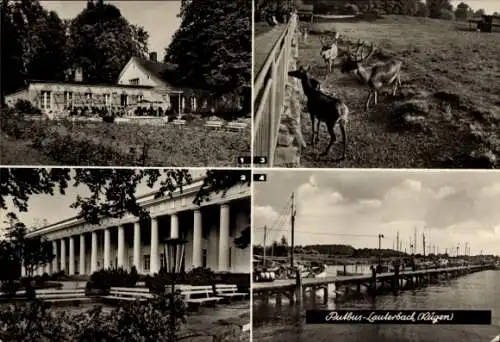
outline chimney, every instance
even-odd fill
[[[74,81],[77,82],[82,82],[83,80],[83,71],[81,67],[79,67],[75,69],[75,74]]]
[[[151,52],[149,55],[151,63],[152,62],[157,62],[157,54],[156,52]]]

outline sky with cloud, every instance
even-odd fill
[[[180,7],[181,1],[175,0],[162,1],[136,0],[124,0],[120,1],[104,1],[115,6],[120,10],[123,17],[128,20],[131,24],[142,26],[150,34],[149,43],[149,48],[150,52],[157,52],[158,60],[162,61],[165,53],[165,49],[170,43],[174,34],[181,24],[181,19],[177,17],[180,11]],[[43,7],[50,11],[54,11],[63,19],[73,19],[86,7],[87,1],[71,1],[65,0],[61,1],[49,0],[40,1]]]
[[[20,221],[29,226],[40,223],[44,218],[49,224],[76,216],[78,211],[70,207],[78,195],[87,197],[90,193],[87,187],[83,185],[76,187],[73,186],[73,182],[69,182],[65,195],[60,195],[56,188],[53,196],[49,195],[31,195],[28,202],[28,212],[19,212],[14,206],[11,198],[7,198],[7,210],[0,210],[0,223],[6,222],[6,214],[11,211],[15,212]],[[138,196],[150,193],[155,190],[150,188],[144,182],[138,185],[136,193]],[[206,174],[206,169],[191,169],[192,178],[197,178]],[[0,225],[0,236],[3,225]]]
[[[263,226],[268,225],[267,241],[278,240],[284,234],[290,242],[290,215],[279,215],[289,206],[291,193],[295,192],[297,216],[295,240],[297,245],[316,244],[347,244],[357,248],[376,248],[378,244],[378,234],[383,234],[382,248],[394,248],[398,230],[403,247],[409,251],[410,239],[414,240],[414,232],[417,231],[417,252],[422,252],[422,234],[425,233],[428,246],[455,254],[457,245],[463,254],[465,243],[469,243],[471,254],[500,254],[500,172],[460,171],[448,172],[426,171],[356,171],[352,170],[298,171],[287,170],[267,172],[267,182],[254,184],[254,217],[253,244],[263,244]]]

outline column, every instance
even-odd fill
[[[75,253],[74,242],[74,238],[71,236],[69,239],[69,275],[74,275],[75,271]]]
[[[55,241],[52,241],[52,248],[54,256],[54,258],[52,261],[52,274],[54,274],[58,272],[58,254],[57,241],[53,240]]]
[[[138,273],[142,271],[141,262],[140,264],[141,254],[141,242],[140,227],[140,223],[135,221],[134,226],[134,230],[133,251],[133,264],[137,269]]]
[[[63,271],[67,272],[66,265],[66,246],[64,238],[62,238],[61,241],[61,252],[60,265],[60,269]]]
[[[177,214],[173,214],[169,217],[171,217],[171,225],[170,238],[178,238],[179,236],[179,231],[178,218]]]
[[[124,267],[125,263],[125,240],[124,227],[125,226],[122,225],[118,226],[118,244],[117,259],[118,267]]]
[[[97,271],[97,251],[98,245],[97,236],[97,232],[95,231],[94,230],[91,234],[91,263],[90,272],[91,274]]]
[[[194,213],[193,237],[193,268],[200,267],[202,266],[202,219],[200,210],[195,210]]]
[[[107,228],[104,231],[104,269],[109,269],[110,267],[110,230],[111,229]]]
[[[150,264],[150,273],[155,273],[159,271],[159,265],[158,244],[158,226],[157,219],[155,218],[151,218],[151,233]]]
[[[229,270],[229,204],[222,204],[220,208],[220,220],[219,243],[219,247],[218,268],[220,272],[225,272]]]
[[[86,273],[85,262],[85,236],[86,235],[82,234],[80,236],[80,243],[79,262],[79,273],[80,275],[84,275]]]

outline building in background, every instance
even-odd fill
[[[131,214],[119,219],[104,218],[100,225],[93,225],[77,217],[69,218],[46,226],[29,233],[26,237],[43,236],[52,242],[53,250],[56,256],[52,263],[37,270],[36,274],[48,273],[52,274],[62,270],[69,275],[89,275],[98,270],[119,267],[129,270],[134,265],[141,274],[155,274],[165,262],[165,238],[180,237],[187,241],[184,252],[183,267],[184,271],[199,267],[205,267],[221,273],[250,273],[250,246],[243,249],[235,245],[234,239],[239,237],[242,231],[250,227],[251,197],[250,187],[246,185],[232,187],[224,196],[220,194],[212,194],[209,201],[204,202],[199,206],[192,203],[203,182],[203,177],[183,187],[183,192],[175,191],[172,198],[166,196],[155,199],[155,193],[151,193],[138,198],[138,202],[150,212],[151,219],[143,222]]]

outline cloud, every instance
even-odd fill
[[[294,186],[287,185],[291,192],[296,189],[297,216],[296,221],[296,244],[336,243],[341,244],[349,244],[357,248],[376,247],[378,243],[377,234],[382,233],[385,237],[383,244],[386,248],[392,248],[398,231],[403,245],[408,247],[416,229],[417,233],[417,246],[420,250],[422,246],[422,233],[424,229],[429,242],[443,250],[456,248],[458,243],[470,242],[474,253],[482,249],[500,254],[500,174],[479,175],[474,173],[392,172],[379,173],[373,172],[342,172],[330,171],[301,174],[301,181]],[[267,196],[264,187],[260,196]]]
[[[269,226],[273,225],[279,217],[279,213],[274,210],[275,209],[270,206],[254,206],[253,211],[253,221],[254,227],[262,228],[265,225]]]

